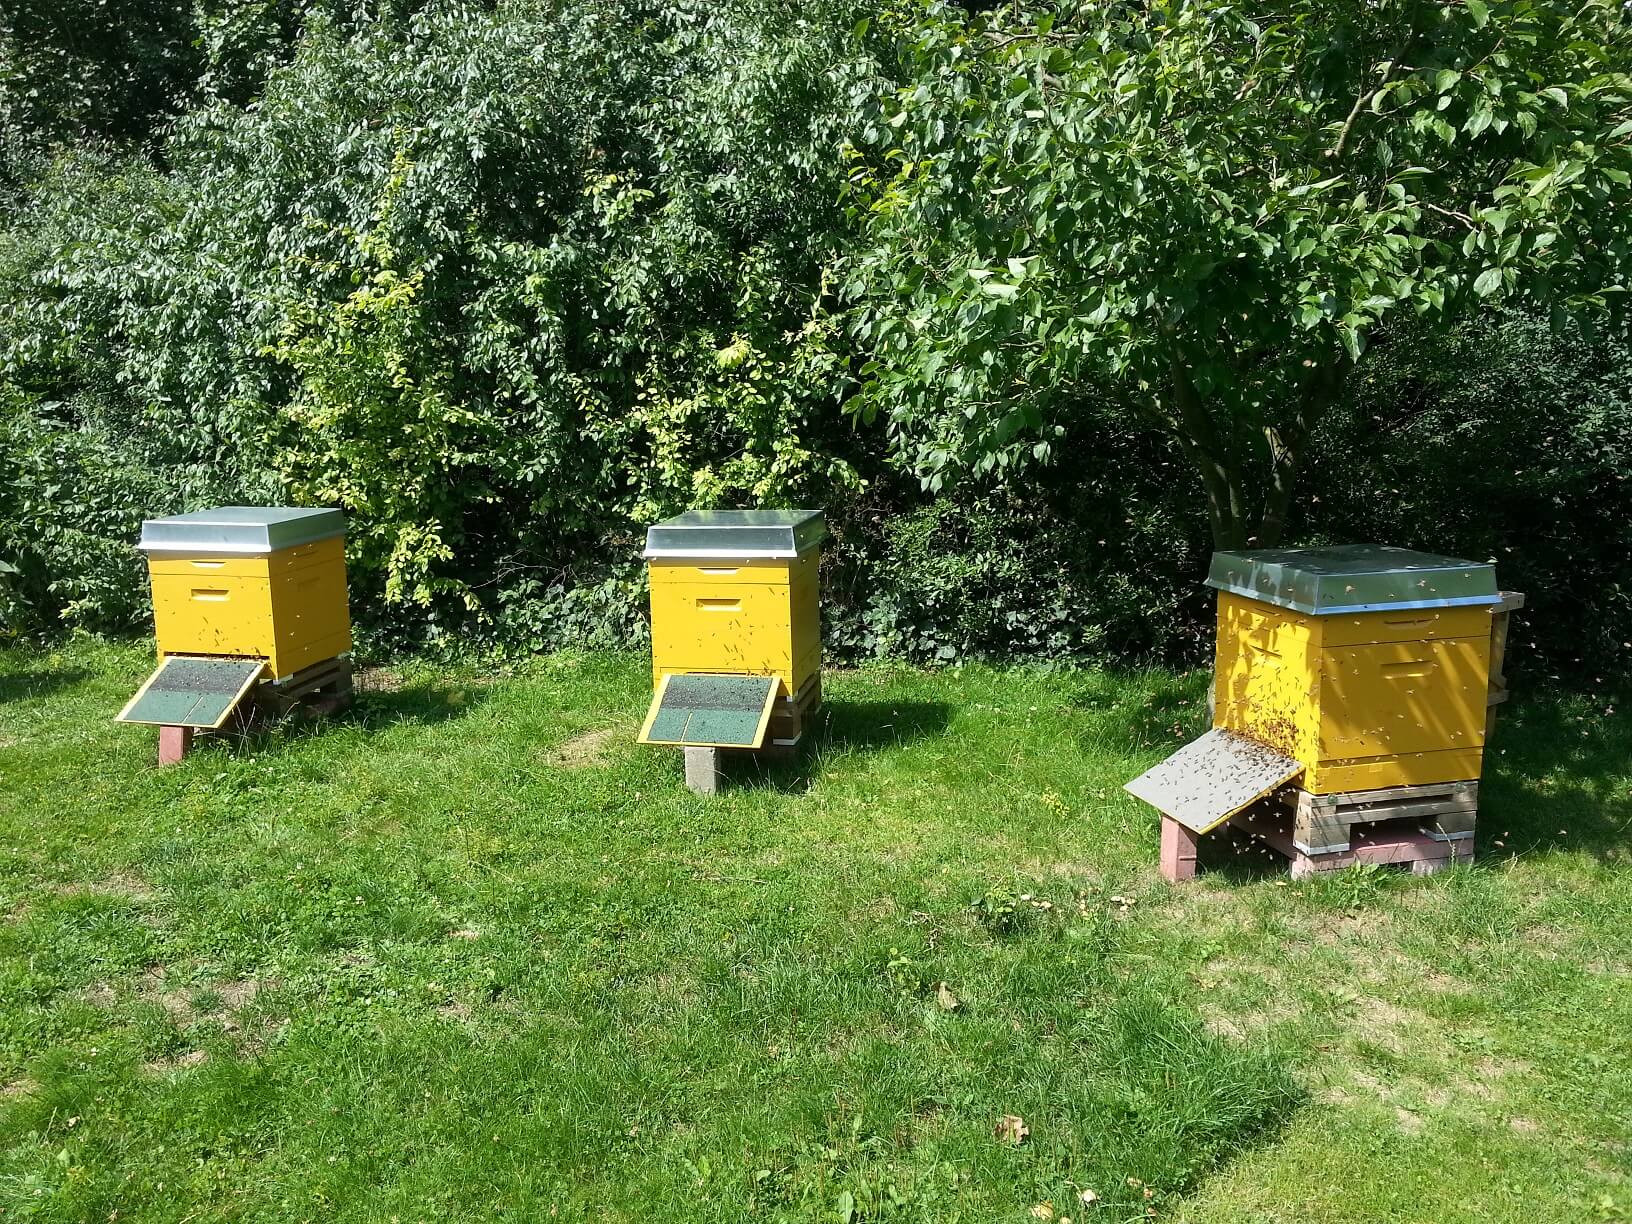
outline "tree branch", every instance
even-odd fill
[[[1256,547],[1274,547],[1279,544],[1286,526],[1298,475],[1308,442],[1318,422],[1341,393],[1350,365],[1346,357],[1339,356],[1335,361],[1314,367],[1299,396],[1298,405],[1286,430],[1267,424],[1263,430],[1271,452],[1270,483],[1259,525],[1248,542]]]

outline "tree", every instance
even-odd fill
[[[1401,328],[1447,329],[1467,313],[1508,298],[1546,302],[1563,319],[1616,307],[1626,287],[1632,212],[1632,34],[1617,3],[1543,0],[1284,0],[1272,6],[1205,0],[1080,3],[1057,12],[968,14],[940,4],[902,33],[906,84],[879,97],[875,119],[852,154],[851,207],[867,239],[846,270],[855,334],[873,352],[857,411],[883,418],[926,485],[1057,451],[1069,409],[1091,398],[1169,434],[1199,474],[1216,547],[1269,546],[1281,540],[1310,438],[1374,336]]]

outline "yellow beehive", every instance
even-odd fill
[[[825,526],[819,511],[717,511],[690,512],[649,528],[646,552],[650,578],[654,685],[666,674],[709,673],[778,677],[780,695],[792,699],[819,675],[821,662],[818,567]]]
[[[159,656],[183,654],[265,658],[269,677],[277,680],[349,651],[351,643],[344,556],[344,517],[336,510],[248,507],[226,507],[144,522],[140,548],[148,557]]]
[[[1305,767],[1299,787],[1315,795],[1478,779],[1486,727],[1492,609],[1499,601],[1492,567],[1400,549],[1348,546],[1325,549],[1216,553],[1208,583],[1219,590],[1215,677],[1215,725],[1249,736],[1295,758]]]

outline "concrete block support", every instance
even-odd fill
[[[712,795],[718,792],[722,777],[722,754],[719,748],[685,746],[683,750],[685,766],[685,780],[687,788],[699,795]]]

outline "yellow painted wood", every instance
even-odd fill
[[[740,583],[757,584],[766,583],[787,585],[796,574],[814,566],[804,558],[792,561],[784,559],[755,559],[735,561],[698,560],[694,561],[652,560],[648,564],[651,585],[703,582],[726,585]]]
[[[1400,786],[1417,786],[1453,781],[1474,781],[1480,777],[1482,765],[1482,748],[1386,756],[1357,760],[1324,762],[1304,777],[1315,777],[1317,789],[1310,789],[1311,794],[1328,794],[1382,789]]]
[[[1483,747],[1489,638],[1463,638],[1331,648],[1323,651],[1320,680],[1321,735],[1320,760],[1325,761]]]
[[[1478,779],[1482,760],[1490,646],[1490,611],[1486,607],[1315,617],[1225,592],[1219,595],[1216,655],[1215,725],[1240,732],[1296,758],[1305,765],[1304,789],[1313,794]]]
[[[792,696],[819,672],[821,659],[817,552],[794,559],[728,563],[709,561],[654,561],[649,564],[651,599],[654,686],[660,684],[664,675],[682,672],[723,673],[778,676],[781,696]]]
[[[1490,633],[1492,612],[1487,605],[1455,608],[1427,609],[1326,616],[1320,617],[1323,645],[1329,647],[1372,643],[1417,641],[1447,638],[1474,637]]]
[[[152,557],[149,563],[158,654],[207,654],[265,658],[269,675],[276,680],[351,649],[343,540],[333,538],[256,557]]]

